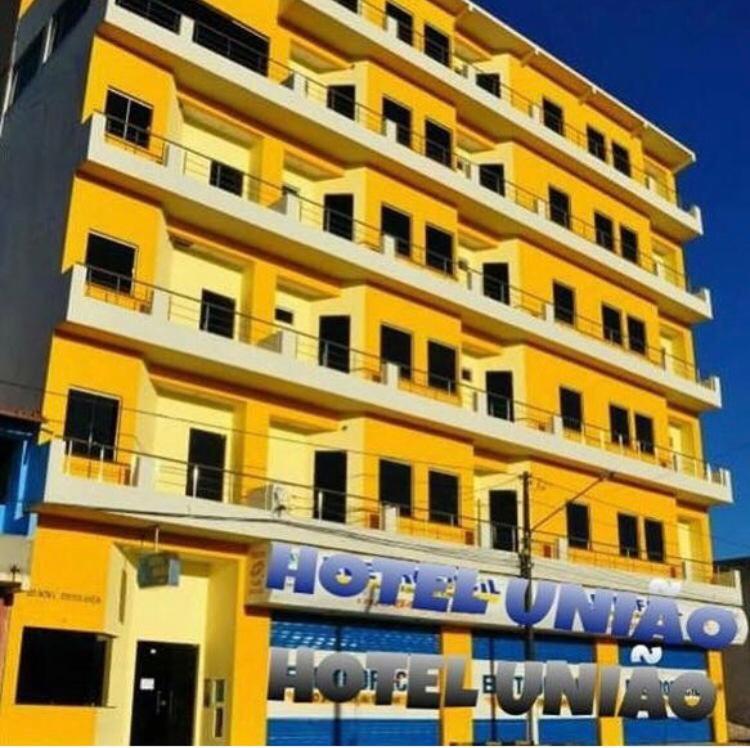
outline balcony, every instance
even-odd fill
[[[53,436],[48,443],[47,478],[43,496],[33,508],[37,511],[97,518],[104,512],[123,524],[168,529],[215,539],[245,542],[265,539],[380,555],[390,543],[408,540],[408,546],[398,546],[398,554],[419,560],[428,557],[439,563],[470,563],[488,572],[519,576],[517,528],[495,524],[475,516],[453,516],[450,522],[438,522],[416,507],[407,517],[399,508],[362,497],[347,495],[341,512],[332,515],[323,492],[295,484],[262,481],[257,474],[212,469],[201,479],[201,468],[136,447],[97,448],[87,442],[88,459],[75,455],[73,441]],[[544,533],[535,535],[532,544],[536,578],[580,584],[583,564],[588,584],[649,594],[655,579],[680,584],[679,599],[738,606],[743,602],[737,573],[714,570],[709,563],[669,555],[659,562],[642,557],[622,557],[616,548],[598,542],[584,549],[571,549],[566,537]],[[194,487],[210,485],[214,500],[203,498]],[[110,453],[111,461],[100,458]]]
[[[455,55],[453,39],[446,49],[440,48],[416,30],[421,19],[416,18],[406,34],[403,25],[370,0],[347,2],[340,0],[285,0],[281,6],[281,17],[292,22],[299,28],[314,28],[321,39],[353,59],[374,59],[389,67],[404,70],[404,63],[411,79],[457,106],[462,119],[482,130],[490,130],[521,141],[561,162],[565,167],[610,191],[615,184],[627,202],[649,215],[656,226],[684,241],[702,234],[702,220],[699,208],[685,205],[676,191],[663,181],[632,165],[627,169],[621,169],[609,145],[594,155],[590,150],[587,134],[566,124],[554,129],[543,126],[542,101],[506,85],[496,78],[490,82],[488,61],[470,62]],[[471,20],[474,31],[489,24],[488,15],[469,8],[465,17]],[[592,86],[585,96],[611,106],[606,96]],[[493,29],[481,34],[491,47],[497,44],[493,36],[498,30]],[[508,43],[519,46],[517,40]]]
[[[109,1],[102,31],[119,42],[132,46],[174,71],[176,79],[195,92],[227,104],[275,127],[282,120],[289,136],[315,142],[323,152],[334,154],[339,162],[352,166],[375,164],[396,177],[455,202],[465,221],[510,235],[519,234],[577,262],[590,264],[601,272],[637,288],[639,292],[656,301],[672,317],[690,323],[711,317],[710,300],[706,291],[690,292],[685,278],[644,250],[633,257],[624,251],[609,251],[597,245],[595,228],[575,215],[561,226],[547,200],[507,181],[503,195],[481,185],[479,165],[419,136],[399,139],[399,128],[384,120],[380,114],[354,102],[347,106],[333,108],[328,88],[271,59],[264,59],[261,72],[256,68],[236,61],[237,55],[212,45],[211,50],[194,40],[194,25],[191,18],[181,17],[179,34]]]
[[[401,420],[471,439],[478,446],[512,455],[551,460],[590,470],[615,473],[703,505],[732,502],[730,472],[661,446],[613,439],[608,428],[586,422],[569,429],[560,415],[522,402],[506,400],[495,394],[428,372],[410,369],[407,377],[400,366],[370,353],[343,346],[287,328],[273,322],[221,309],[212,310],[221,317],[221,329],[210,323],[212,311],[204,301],[128,278],[127,293],[118,293],[114,281],[101,288],[101,270],[96,270],[97,283],[91,283],[91,269],[77,265],[70,273],[68,306],[64,326],[140,351],[151,362],[249,386],[342,413],[362,412]]]
[[[219,182],[211,184],[212,158],[150,133],[136,140],[149,147],[121,139],[104,115],[95,115],[84,135],[83,154],[84,169],[161,202],[171,219],[180,219],[258,247],[354,283],[374,279],[411,294],[415,287],[428,299],[461,316],[467,325],[511,341],[530,341],[548,349],[569,354],[612,373],[662,391],[672,402],[694,410],[720,406],[721,394],[717,378],[702,378],[692,364],[645,346],[642,354],[608,341],[601,324],[577,315],[569,325],[558,321],[551,302],[510,286],[495,289],[497,282],[470,267],[466,262],[437,255],[414,243],[400,244],[395,237],[383,234],[381,229],[336,213],[315,202],[285,193],[283,187],[244,173],[232,183],[232,192]]]

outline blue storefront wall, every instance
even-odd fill
[[[402,706],[368,708],[348,705],[334,706],[330,704],[293,705],[287,703],[269,702],[269,713],[267,739],[269,745],[440,745],[440,723],[437,709],[419,713],[409,712]],[[271,626],[271,646],[292,649],[308,647],[322,653],[339,652],[359,653],[392,651],[419,654],[440,654],[440,636],[438,628],[397,625],[381,622],[358,622],[354,620],[282,613],[274,613]]]
[[[521,662],[525,660],[525,645],[523,633],[489,634],[477,633],[473,636],[474,684],[482,690],[484,681],[499,660]],[[474,743],[479,744],[524,740],[526,736],[526,719],[501,715],[494,704],[492,694],[483,694],[473,725]],[[564,717],[541,717],[538,722],[540,743],[548,745],[599,745],[597,718]],[[574,637],[536,635],[534,659],[538,661],[562,660],[572,664],[595,663],[595,652],[592,640]]]

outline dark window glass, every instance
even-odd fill
[[[645,323],[639,319],[628,316],[627,321],[629,349],[640,354],[645,354],[647,349],[647,340]]]
[[[613,142],[612,146],[613,164],[616,169],[626,175],[631,177],[631,168],[629,151],[623,147]]]
[[[583,423],[582,398],[581,393],[566,388],[560,387],[560,410],[564,428],[574,431],[581,432]]]
[[[354,197],[350,194],[331,194],[324,197],[324,230],[341,237],[351,240],[354,238]]]
[[[186,492],[188,496],[217,501],[223,501],[223,484],[226,449],[226,436],[192,428],[189,433],[188,462]]]
[[[241,171],[235,168],[217,161],[212,161],[210,171],[210,184],[223,190],[238,195],[242,195],[243,189],[243,175]]]
[[[379,499],[381,504],[398,505],[401,516],[411,516],[412,496],[412,469],[410,465],[381,459],[379,463]]]
[[[516,491],[490,490],[489,498],[490,521],[492,528],[493,548],[508,551],[517,551],[518,547],[517,541],[518,531],[518,503]]]
[[[288,325],[294,325],[294,314],[292,311],[279,307],[275,307],[274,317],[275,321]]]
[[[175,33],[178,33],[180,29],[180,12],[170,7],[159,2],[153,2],[153,0],[117,0],[117,4],[122,6],[146,18],[154,23]]]
[[[350,10],[354,12],[358,12],[359,6],[359,0],[336,0],[337,3]]]
[[[115,399],[82,391],[70,389],[68,399],[64,434],[72,454],[103,459],[110,462],[114,459],[119,413],[119,402]]]
[[[50,47],[50,51],[54,51],[75,27],[87,10],[91,0],[66,0],[60,7],[53,17],[53,23]]]
[[[606,145],[605,136],[597,130],[589,126],[587,129],[587,133],[588,149],[591,154],[602,160],[606,160]]]
[[[621,444],[626,446],[630,444],[630,435],[629,416],[627,410],[611,404],[609,408],[610,422],[611,442]]]
[[[430,387],[443,390],[450,392],[455,392],[456,386],[456,353],[455,349],[433,342],[428,342],[428,382]]]
[[[622,257],[625,259],[637,264],[639,261],[638,235],[633,231],[625,227],[621,226],[620,229],[621,249]]]
[[[346,372],[350,371],[350,353],[351,321],[349,316],[339,315],[322,316],[319,321],[319,365],[339,371]]]
[[[223,337],[234,338],[236,304],[235,299],[203,289],[201,300],[200,323],[200,329]]]
[[[407,147],[411,148],[412,140],[412,114],[410,110],[390,99],[383,97],[383,116],[384,120],[395,123],[397,127],[396,132],[396,138],[399,143]]]
[[[649,417],[639,414],[635,414],[635,436],[642,452],[649,454],[654,454],[655,449],[654,438],[654,430],[653,419]]]
[[[555,320],[571,325],[575,323],[576,312],[575,291],[568,287],[559,283],[555,282],[553,286],[554,314]]]
[[[646,519],[644,524],[646,548],[646,553],[649,561],[662,563],[665,559],[665,550],[663,528],[663,524],[657,520]]]
[[[550,186],[549,191],[549,198],[550,220],[570,229],[571,220],[570,199],[568,195]]]
[[[595,213],[595,225],[596,243],[608,250],[614,251],[614,230],[613,223],[611,219],[599,213]]]
[[[587,505],[572,503],[568,503],[566,507],[568,545],[573,548],[588,549],[590,544],[590,530],[589,509]]]
[[[484,90],[499,98],[501,97],[501,79],[499,73],[477,73],[476,80],[477,85]]]
[[[413,19],[412,15],[400,7],[393,3],[387,1],[386,6],[386,16],[395,20],[397,24],[397,35],[400,40],[412,46],[414,33],[413,26]]]
[[[453,274],[453,237],[451,234],[431,226],[426,227],[426,264],[430,267],[435,268],[447,274]]]
[[[343,451],[316,451],[314,469],[314,488],[315,498],[313,518],[334,522],[346,523],[347,519],[347,453]]]
[[[42,32],[35,37],[28,47],[18,60],[14,68],[11,105],[17,101],[28,86],[36,74],[41,64],[44,45],[44,33]]]
[[[428,24],[425,24],[424,31],[424,53],[428,56],[444,65],[449,65],[451,55],[450,48],[450,41],[449,37]]]
[[[411,255],[412,229],[412,221],[409,215],[385,206],[381,207],[381,231],[383,235],[393,237],[396,242],[396,253],[407,257]]]
[[[486,386],[488,416],[513,421],[515,414],[513,375],[511,371],[488,371],[485,376]]]
[[[355,119],[356,109],[356,90],[354,85],[336,85],[334,86],[329,86],[327,90],[327,107],[350,119]]]
[[[90,234],[88,238],[86,255],[87,277],[89,282],[104,287],[126,294],[131,294],[135,259],[135,250],[132,246],[95,234]]]
[[[564,116],[563,109],[558,105],[544,98],[543,103],[543,122],[546,127],[560,134],[564,134]]]
[[[407,379],[411,379],[412,373],[412,337],[409,333],[390,327],[383,325],[381,327],[381,334],[380,357],[383,362],[398,364],[400,368],[400,377]]]
[[[507,263],[484,263],[483,268],[483,291],[484,295],[505,304],[510,304],[510,298],[509,267]]]
[[[6,504],[9,498],[12,487],[13,478],[16,471],[16,465],[22,442],[4,437],[0,437],[0,506]]]
[[[94,633],[52,629],[25,627],[23,632],[15,702],[22,704],[73,706],[103,706],[105,672],[109,638]]]
[[[456,524],[458,519],[458,496],[459,484],[458,477],[454,475],[431,470],[429,470],[429,507],[430,521],[449,524]]]
[[[196,20],[193,37],[194,42],[244,67],[262,75],[267,76],[270,46],[268,38],[218,13],[214,12],[202,5],[201,14],[205,20]]]
[[[122,138],[145,149],[149,146],[153,112],[152,108],[115,91],[108,90],[105,109],[107,120],[107,132],[117,137]]]
[[[479,168],[479,179],[480,185],[501,195],[505,195],[505,188],[504,165],[500,164],[482,164]]]
[[[637,519],[635,516],[624,514],[618,514],[618,527],[620,555],[633,558],[639,557],[639,549]]]
[[[452,162],[452,134],[450,130],[428,120],[425,125],[425,156],[446,166],[450,166]]]
[[[602,322],[604,339],[618,345],[622,345],[623,341],[621,313],[617,310],[606,305],[602,305]]]

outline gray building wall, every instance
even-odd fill
[[[723,658],[725,681],[725,691],[727,706],[727,714],[730,722],[750,728],[750,638],[742,645],[731,646],[723,652]],[[740,570],[741,576],[744,609],[750,619],[750,557],[725,560],[721,562],[721,567],[733,567]]]
[[[6,88],[10,72],[13,49],[13,43],[20,4],[20,0],[3,0],[0,3],[0,101]]]

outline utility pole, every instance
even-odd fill
[[[526,580],[525,607],[528,612],[532,605],[532,532],[530,508],[530,494],[531,474],[526,470],[522,477],[523,517],[523,535],[519,550],[520,571],[522,578]],[[528,745],[536,745],[538,741],[535,706],[527,711],[526,740]],[[529,622],[525,626],[524,658],[526,662],[534,661],[535,655],[534,628]]]

